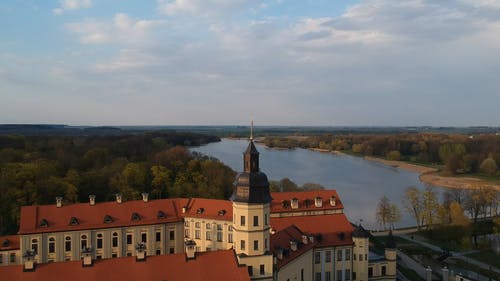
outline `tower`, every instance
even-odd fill
[[[253,141],[253,134],[252,132],[249,144],[243,155],[243,172],[238,174],[234,183],[233,193],[230,199],[233,203],[233,216],[234,246],[239,262],[248,266],[250,276],[254,279],[272,279],[273,267],[273,261],[272,254],[269,248],[270,238],[270,204],[272,199],[270,195],[268,178],[264,173],[260,172],[259,163],[259,154]]]
[[[369,236],[370,236],[369,232],[364,229],[360,224],[354,230],[352,234],[354,244],[353,251],[353,275],[355,274],[356,280],[363,281],[368,281],[369,276],[368,275],[368,263],[369,241]]]

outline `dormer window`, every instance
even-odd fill
[[[291,208],[293,209],[297,209],[299,206],[299,200],[297,198],[293,198],[292,200],[291,198]]]
[[[42,219],[39,224],[39,227],[48,227],[49,225],[48,221],[46,219]]]
[[[331,196],[330,199],[330,205],[334,207],[336,206],[336,197],[335,196]]]
[[[10,241],[7,239],[5,239],[2,243],[2,247],[8,247],[10,245]]]
[[[322,198],[320,197],[315,197],[315,207],[322,207]]]
[[[305,207],[307,208],[311,205],[311,201],[309,199],[305,199],[304,202]]]
[[[218,213],[219,216],[224,216],[226,214],[226,210],[219,210]]]
[[[290,202],[287,200],[283,200],[282,203],[282,207],[284,208],[288,208],[290,206]]]
[[[163,211],[159,210],[157,214],[157,218],[160,219],[165,219],[166,217],[166,215]]]
[[[104,223],[108,224],[113,222],[113,218],[109,215],[105,215],[103,221]]]
[[[134,212],[133,214],[132,212],[131,220],[134,221],[140,221],[141,219],[140,215],[138,213]]]
[[[71,217],[70,222],[69,224],[73,226],[78,225],[79,225],[79,222],[77,218],[75,217]]]
[[[198,214],[202,214],[204,212],[204,208],[198,208],[196,212]]]

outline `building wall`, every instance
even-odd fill
[[[352,246],[345,246],[343,247],[327,247],[314,249],[314,252],[312,260],[313,264],[313,281],[345,281],[352,280]]]
[[[0,251],[0,266],[4,266],[11,265],[19,264],[22,262],[21,257],[21,253],[19,249],[15,249],[17,250],[8,250]]]
[[[273,280],[273,254],[264,254],[266,255],[251,256],[237,255],[238,261],[240,265],[247,265],[250,277],[254,280]],[[263,274],[261,274],[260,269],[263,265]]]
[[[186,217],[184,220],[184,237],[191,239],[196,242],[197,251],[201,252],[220,249],[229,249],[233,247],[233,243],[234,233],[231,221],[219,220],[200,218]]]
[[[279,272],[277,272],[276,277],[276,281],[313,281],[313,269],[312,265],[313,257],[313,248],[292,261],[280,268]]]
[[[353,251],[353,280],[355,275],[357,281],[368,281],[368,261],[369,243],[369,239],[365,238],[353,237],[354,244]]]

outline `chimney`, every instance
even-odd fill
[[[315,207],[322,207],[322,198],[320,197],[315,197]]]
[[[182,213],[185,214],[187,210],[187,208],[188,207],[184,206],[182,208]]]
[[[276,253],[278,260],[282,260],[283,258],[283,250],[282,248],[278,248],[276,252]]]
[[[312,235],[309,236],[309,241],[312,243],[314,243],[314,236]]]
[[[62,202],[63,198],[61,197],[56,197],[56,206],[57,208],[61,208],[62,206]]]
[[[91,206],[95,205],[95,200],[96,196],[94,195],[89,195],[89,203]]]
[[[150,194],[146,193],[142,193],[142,199],[144,202],[148,202],[148,195]]]
[[[23,271],[27,272],[28,271],[34,271],[35,269],[35,263],[34,259],[36,255],[36,252],[33,250],[27,250],[23,256],[24,260],[24,264]]]
[[[114,196],[116,196],[116,203],[121,204],[122,202],[122,194],[120,193],[118,193]]]
[[[290,240],[290,247],[292,251],[297,251],[298,245],[297,247],[297,242],[294,240]]]
[[[195,259],[196,248],[196,244],[195,241],[191,240],[187,240],[186,242],[185,240],[185,246],[186,258],[189,259]]]
[[[336,206],[336,197],[335,196],[331,196],[330,199],[330,205],[334,207]]]
[[[82,260],[82,266],[84,267],[88,267],[93,266],[92,253],[92,248],[90,247],[84,247],[82,250],[83,257]]]
[[[306,235],[302,235],[302,243],[304,244],[308,244],[309,240],[308,242],[308,237]]]
[[[145,261],[146,259],[146,244],[143,242],[139,242],[141,243],[137,243],[136,248],[135,246],[136,252],[136,261]]]
[[[299,206],[299,200],[296,198],[292,198],[291,201],[291,208],[293,209],[297,209]]]

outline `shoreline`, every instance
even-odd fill
[[[405,170],[407,171],[419,173],[419,178],[421,182],[435,186],[459,189],[470,189],[468,190],[486,188],[500,191],[500,185],[498,184],[492,183],[479,179],[471,177],[452,177],[442,176],[437,174],[438,170],[437,169],[399,161],[388,160],[384,159],[367,156],[364,157],[364,159],[384,164],[393,167]]]

